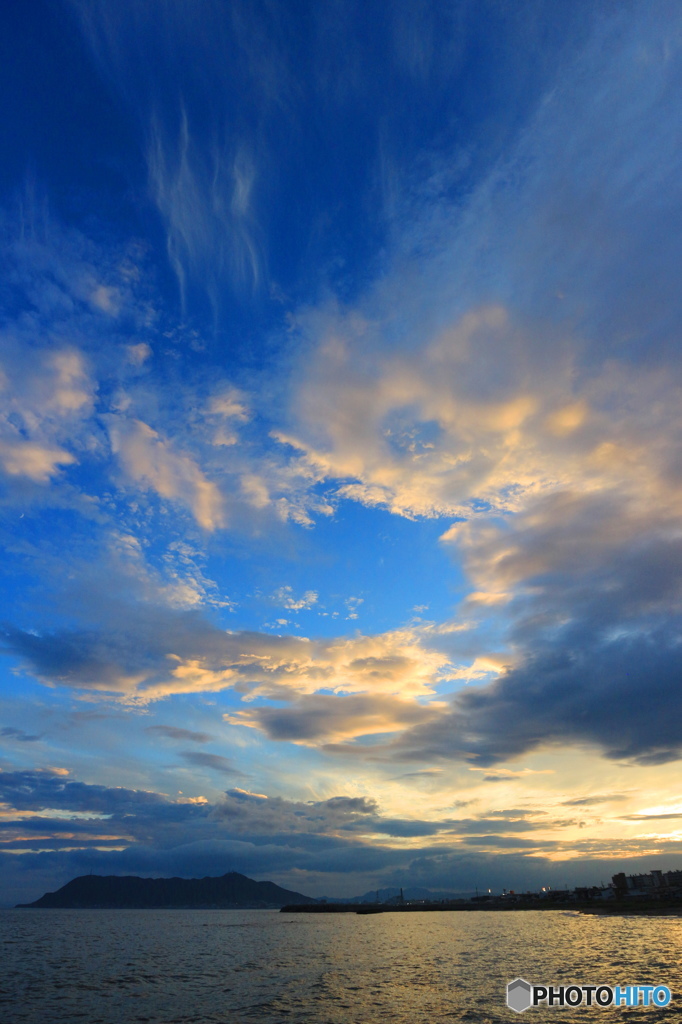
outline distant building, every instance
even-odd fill
[[[576,901],[585,902],[590,901],[614,899],[617,894],[616,886],[601,886],[577,887],[573,891],[573,897]]]
[[[678,895],[682,890],[682,870],[664,872],[659,869],[654,869],[648,873],[628,875],[622,872],[613,876],[612,883],[616,896],[621,897],[639,897],[658,898]]]

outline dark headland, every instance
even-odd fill
[[[199,879],[167,878],[143,878],[132,876],[105,876],[89,875],[77,877],[55,892],[47,893],[35,902],[16,906],[32,908],[109,909],[257,909],[280,908],[287,904],[305,905],[316,901],[299,893],[285,889],[269,881],[258,882],[236,872],[231,872],[219,877],[207,877]]]

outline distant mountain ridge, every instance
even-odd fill
[[[327,897],[326,902],[331,903],[360,904],[378,902],[383,903],[400,896],[401,889],[396,887],[371,890],[360,896],[345,898],[337,898]],[[464,893],[448,891],[435,891],[420,887],[405,887],[403,891],[403,899],[408,900],[417,900],[434,901],[467,898],[472,894],[468,891]]]
[[[133,876],[107,876],[89,875],[77,877],[55,892],[45,894],[33,903],[17,904],[21,908],[159,909],[164,908],[187,909],[256,909],[276,908],[289,904],[316,903],[315,899],[281,887],[270,881],[258,882],[236,872],[231,872],[219,877],[205,877],[200,879],[166,878],[144,878]]]

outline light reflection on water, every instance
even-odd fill
[[[305,1022],[309,1024],[344,1024],[454,1022],[541,1021],[594,1020],[604,1024],[682,1020],[682,919],[674,918],[596,917],[557,912],[416,913],[371,915],[287,915],[266,911],[110,911],[14,910],[0,912],[0,1019],[5,1024],[125,1024],[144,1021],[159,1024],[237,1024],[248,1022]],[[675,993],[668,1008],[534,1009],[517,1016],[505,1006],[505,983],[519,975],[536,984],[667,984]]]

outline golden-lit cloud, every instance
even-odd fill
[[[60,448],[47,446],[36,443],[21,441],[16,442],[0,441],[0,461],[6,473],[12,476],[24,476],[38,483],[45,483],[59,471],[59,467],[75,463],[76,459],[71,453]]]
[[[407,516],[479,515],[487,511],[517,512],[541,496],[574,487],[583,491],[624,490],[648,501],[680,494],[668,470],[674,439],[682,434],[678,386],[658,371],[612,364],[597,367],[577,384],[575,361],[560,343],[554,353],[534,363],[533,354],[538,342],[533,325],[516,322],[502,307],[485,307],[467,314],[415,354],[396,355],[382,351],[379,338],[368,339],[333,310],[309,327],[321,335],[315,359],[308,365],[296,396],[296,427],[275,433],[277,440],[298,452],[298,459],[315,474],[336,484],[338,495]],[[481,366],[495,367],[495,374],[482,375]]]
[[[132,481],[151,488],[164,498],[176,501],[188,507],[201,527],[209,532],[224,524],[224,504],[218,487],[206,477],[195,461],[189,456],[175,450],[171,443],[142,421],[110,418],[110,433],[112,449],[118,457],[125,472]]]
[[[254,707],[225,714],[223,719],[230,724],[257,729],[273,740],[287,740],[298,744],[316,746],[353,740],[359,737],[399,732],[410,726],[434,720],[444,705],[441,701],[424,704],[384,694],[378,696],[362,693],[351,696],[343,695],[317,694],[298,698],[286,707]]]
[[[439,682],[450,677],[450,666],[446,656],[423,645],[418,632],[407,628],[383,634],[326,640],[248,633],[226,633],[216,639],[217,651],[209,656],[190,658],[168,652],[168,676],[163,682],[148,684],[139,691],[152,698],[175,692],[214,691],[231,687],[249,698],[264,697],[283,699],[325,691],[346,694],[398,695],[402,698],[413,699],[432,696]]]
[[[72,347],[53,351],[42,349],[31,353],[22,351],[14,339],[7,339],[3,346],[4,366],[0,365],[0,464],[8,475],[25,478],[39,484],[46,484],[59,473],[60,468],[75,464],[78,459],[72,448],[81,449],[88,444],[83,435],[83,427],[93,409],[95,386],[82,353]]]

